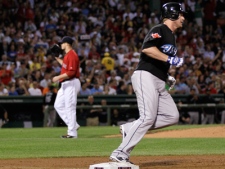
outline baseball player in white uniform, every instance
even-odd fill
[[[55,57],[56,59],[62,66],[60,75],[56,76],[53,78],[53,82],[61,81],[61,86],[57,94],[57,96],[55,101],[54,106],[58,114],[68,127],[68,129],[67,134],[62,136],[62,138],[77,138],[77,129],[80,127],[76,119],[76,114],[77,96],[80,90],[81,86],[81,84],[79,78],[80,74],[79,69],[79,60],[78,56],[74,50],[72,49],[73,39],[67,36],[64,36],[60,45],[62,50],[66,53],[62,60],[60,57]]]

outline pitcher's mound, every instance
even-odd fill
[[[183,130],[177,130],[159,131],[158,133],[156,129],[156,132],[150,132],[144,136],[146,137],[144,138],[225,138],[225,126],[218,126],[210,127],[208,126],[204,128],[182,129]]]

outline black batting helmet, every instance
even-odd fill
[[[180,13],[186,14],[186,13],[182,8],[180,3],[174,2],[170,2],[165,4],[162,6],[161,12],[161,15],[162,19],[167,18],[171,20],[177,20],[179,16]]]

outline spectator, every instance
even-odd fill
[[[121,80],[119,83],[119,85],[117,87],[117,92],[118,96],[120,94],[127,94],[127,90],[126,92],[127,88],[127,87],[124,81]]]
[[[180,100],[178,103],[179,118],[179,124],[183,124],[181,125],[186,124],[190,124],[190,117],[189,113],[188,113],[182,108],[182,104],[183,104]]]
[[[0,83],[0,96],[8,96],[9,94],[8,89],[4,87],[6,86],[2,83]]]
[[[35,32],[37,29],[36,25],[34,24],[32,20],[27,20],[26,22],[25,20],[24,30],[26,31],[30,30],[31,32]]]
[[[104,52],[104,57],[101,62],[101,63],[104,67],[106,70],[106,72],[109,76],[110,72],[110,71],[114,70],[115,65],[115,61],[110,55],[107,51],[105,54]]]
[[[110,70],[110,75],[111,76],[107,77],[107,81],[108,83],[111,79],[116,80],[117,84],[119,84],[119,82],[122,78],[119,76],[117,74],[116,70],[112,70],[111,72]]]
[[[213,52],[209,43],[208,45],[207,43],[205,51],[203,54],[203,57],[204,59],[209,58],[210,60],[214,60],[215,56],[214,50]]]
[[[18,76],[21,77],[27,77],[28,73],[29,73],[29,69],[28,69],[26,64],[23,60],[22,62],[21,60],[20,65],[18,69]]]
[[[207,86],[208,93],[209,91],[210,93],[211,94],[217,94],[218,93],[215,87],[215,83],[212,81],[210,81]]]
[[[186,78],[182,76],[182,77],[176,79],[176,83],[174,87],[175,93],[178,94],[188,94],[190,90],[186,83],[185,82]]]
[[[92,95],[99,95],[103,94],[103,90],[101,88],[100,90],[99,82],[95,81],[94,84],[94,86],[90,89],[92,90],[90,90]]]
[[[16,92],[20,95],[26,96],[30,94],[29,93],[26,86],[25,82],[26,81],[22,78],[18,80],[18,87],[16,88]]]
[[[7,53],[7,56],[9,60],[13,62],[14,61],[15,61],[17,56],[16,45],[15,44],[11,44]]]
[[[7,63],[2,63],[2,65],[0,71],[0,79],[3,84],[7,86],[12,80],[13,75],[13,71],[11,69],[7,70]]]
[[[190,117],[189,124],[199,124],[199,119],[201,118],[199,118],[201,114],[201,108],[188,108],[187,113],[188,113]],[[198,94],[197,96],[196,91],[193,87],[192,89],[191,87],[190,94],[187,99],[187,103],[190,104],[199,104],[201,103],[201,99],[200,101]]]
[[[55,87],[54,85],[50,85],[49,87],[49,91],[44,95],[44,115],[43,126],[46,127],[52,127],[56,126],[56,111],[54,107],[54,103],[56,98]]]
[[[56,75],[60,74],[61,68],[56,60],[55,59],[52,63],[52,68],[54,72]]]
[[[159,20],[157,16],[156,16],[154,12],[153,13],[152,11],[151,16],[148,21],[149,23],[149,27],[151,28],[156,25],[159,24]]]
[[[197,0],[195,4],[194,11],[195,21],[197,25],[201,28],[202,28],[203,24],[203,19],[202,21],[203,15],[203,11],[202,0]]]
[[[88,109],[86,115],[87,113],[86,121],[86,125],[89,126],[98,126],[99,124],[99,113],[103,110],[100,108],[94,108],[94,105],[96,105],[94,102],[94,97],[95,96],[92,95],[88,96],[88,101],[87,105],[89,106],[93,106],[92,108]]]
[[[41,96],[42,94],[41,90],[40,89],[39,87],[38,89],[38,85],[39,85],[37,81],[33,81],[31,85],[28,89],[29,94],[32,96]]]
[[[106,95],[117,95],[117,93],[115,89],[116,84],[116,80],[111,79],[109,82],[109,84],[106,84],[104,87],[104,89],[103,94]]]
[[[9,61],[8,61],[7,57],[4,53],[2,56],[2,60],[0,62],[0,66],[3,66],[5,64],[6,65],[6,69],[9,70],[11,69],[11,65],[15,62]]]
[[[214,121],[216,110],[214,107],[207,107],[209,108],[205,108],[203,109],[202,124],[214,124]],[[211,94],[211,90],[209,89],[206,90],[206,95],[203,97],[202,102],[206,104],[214,104],[216,103],[214,99]]]
[[[51,79],[51,77],[49,73],[45,73],[44,77],[40,82],[40,86],[42,89],[49,86],[47,85],[52,82]]]
[[[119,47],[119,50],[117,54],[116,55],[118,59],[118,63],[120,67],[121,66],[124,64],[124,60],[125,52],[123,47]]]
[[[126,94],[129,95],[134,95],[135,94],[131,83],[129,83],[128,85],[127,83]]]
[[[108,121],[107,117],[108,119],[107,109],[106,108],[102,108],[102,111],[100,111],[99,116],[99,126],[106,126],[109,124],[107,123]],[[101,106],[106,106],[107,105],[107,101],[104,99],[102,99],[101,102]]]
[[[29,66],[30,71],[40,70],[41,66],[40,59],[39,61],[37,55],[36,58],[35,56]]]
[[[11,83],[9,86],[9,96],[18,96],[18,92],[17,94],[15,83]]]
[[[84,82],[82,82],[81,87],[79,94],[80,95],[88,95],[86,96],[91,95],[91,91],[88,87],[87,85],[88,85],[86,81]]]

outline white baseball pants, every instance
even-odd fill
[[[81,86],[80,80],[76,78],[70,80],[63,82],[62,81],[61,87],[58,92],[57,95],[54,105],[55,108],[57,112],[61,118],[65,123],[68,127],[67,135],[68,133],[68,135],[77,137],[77,125],[78,127],[76,116],[76,110],[77,100],[77,96],[80,90]]]

